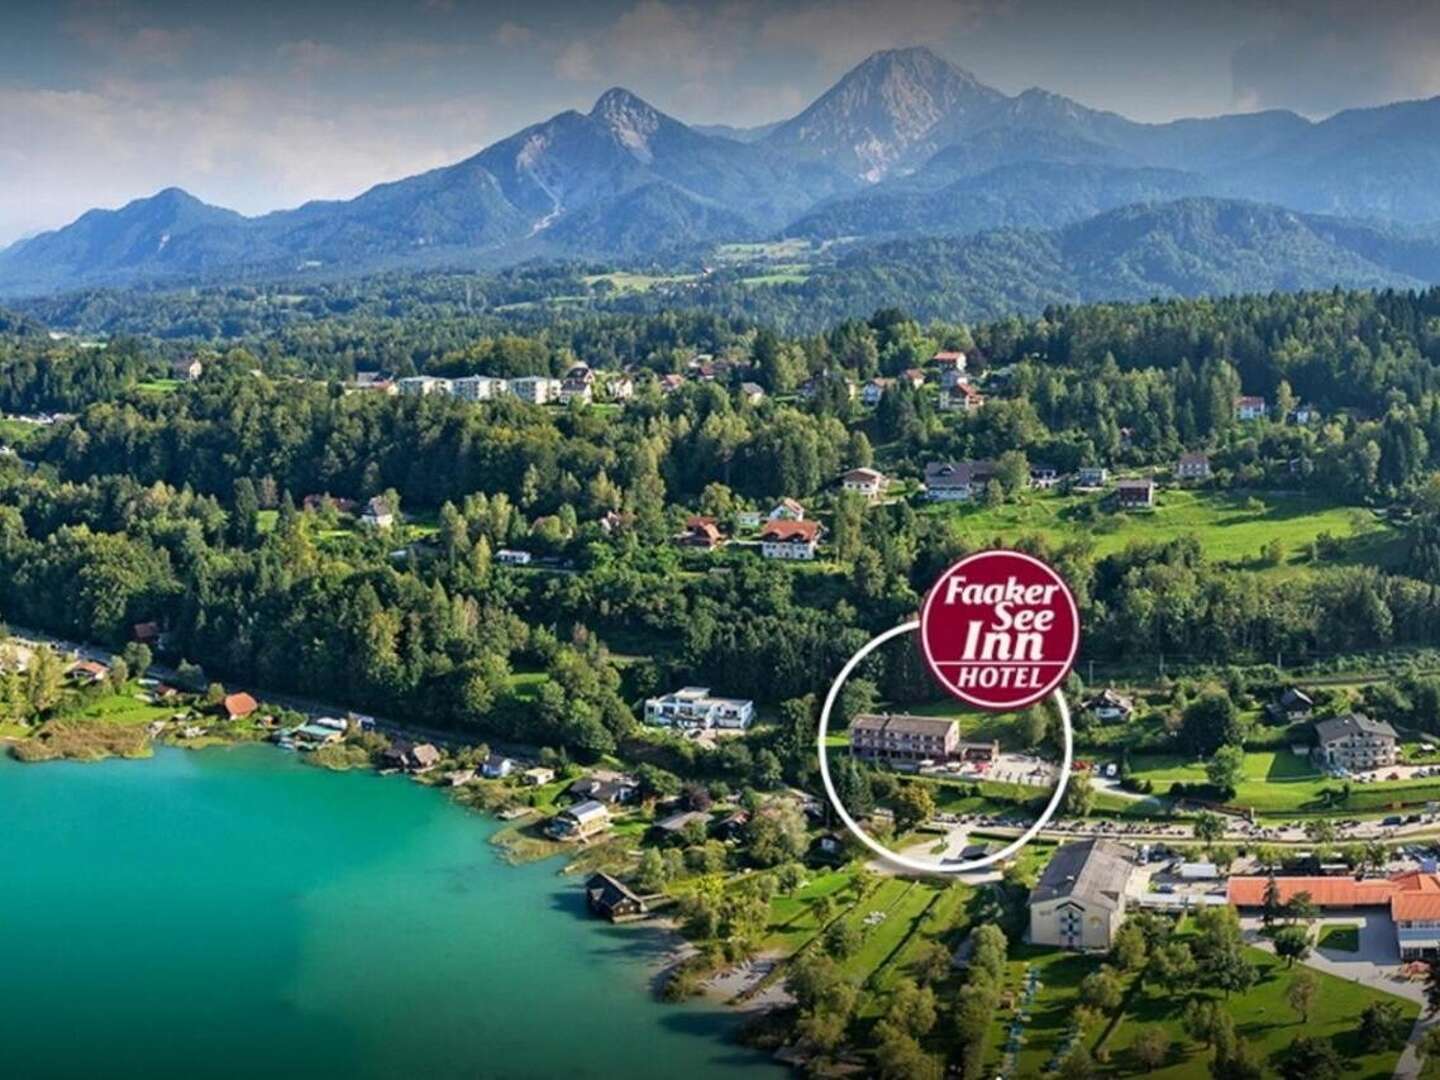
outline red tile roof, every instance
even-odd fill
[[[1321,907],[1387,906],[1397,890],[1396,883],[1388,879],[1371,879],[1357,880],[1351,877],[1276,877],[1280,901],[1283,905],[1300,892],[1308,893],[1312,902]],[[1228,887],[1229,902],[1237,906],[1263,907],[1268,878],[1261,876],[1248,877],[1231,877]]]
[[[780,542],[799,541],[810,543],[817,539],[819,528],[818,522],[810,521],[776,520],[767,523],[760,535],[762,541]]]
[[[258,708],[258,703],[250,694],[243,692],[238,692],[224,697],[222,707],[231,718],[242,718],[251,714]]]

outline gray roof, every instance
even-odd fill
[[[1136,865],[1136,854],[1132,848],[1109,840],[1096,839],[1062,845],[1057,849],[1030,897],[1031,904],[1069,897],[1110,910],[1119,908],[1127,885]]]
[[[852,733],[856,731],[891,732],[902,735],[930,736],[944,738],[959,722],[953,718],[939,718],[915,716],[906,714],[892,716],[887,714],[860,714],[852,720],[850,727]]]
[[[989,460],[959,463],[933,462],[925,466],[925,484],[927,488],[954,488],[967,487],[973,484],[986,482],[996,474],[997,465]]]
[[[674,814],[656,822],[654,827],[667,832],[678,833],[687,828],[692,822],[701,821],[708,823],[710,818],[708,813],[700,811],[687,811]]]
[[[1318,741],[1323,744],[1340,739],[1360,736],[1398,738],[1392,726],[1386,722],[1374,720],[1359,713],[1354,713],[1341,717],[1320,721],[1315,724],[1315,730]]]

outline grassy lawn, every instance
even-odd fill
[[[604,274],[589,275],[582,279],[586,285],[592,287],[602,282],[606,282],[616,291],[622,293],[646,293],[658,285],[671,284],[695,281],[699,275],[691,274],[654,275],[621,271],[616,271]]]
[[[532,702],[537,700],[542,686],[549,679],[545,672],[515,672],[509,676],[509,690],[519,701]]]
[[[4,417],[0,417],[0,444],[8,445],[18,449],[23,448],[26,444],[43,430],[42,425]]]
[[[950,517],[957,532],[975,541],[1033,533],[1067,541],[1084,534],[1092,540],[1099,556],[1118,551],[1137,540],[1164,541],[1190,534],[1201,537],[1210,560],[1259,568],[1261,549],[1276,539],[1286,548],[1285,566],[1263,568],[1281,571],[1304,567],[1299,549],[1323,532],[1352,543],[1343,562],[1386,562],[1402,540],[1399,533],[1369,512],[1309,496],[1291,495],[1258,495],[1259,508],[1249,507],[1250,495],[1164,489],[1155,511],[1130,514],[1099,514],[1087,520],[1082,509],[1099,502],[1095,494],[1030,493],[1018,501],[996,507],[964,505],[930,505],[926,511]]]
[[[1243,778],[1231,803],[1252,808],[1263,814],[1287,814],[1317,810],[1376,812],[1440,799],[1440,780],[1400,781],[1350,785],[1350,795],[1342,801],[1325,802],[1325,792],[1338,799],[1344,782],[1317,774],[1306,759],[1287,750],[1247,752]],[[1166,794],[1172,782],[1206,783],[1204,764],[1172,755],[1137,754],[1130,757],[1132,774],[1152,782],[1158,795]]]
[[[1319,947],[1332,950],[1354,953],[1359,951],[1359,926],[1355,924],[1337,924],[1324,927],[1318,943]]]
[[[842,962],[842,969],[863,988],[874,989],[870,981],[879,970],[898,955],[900,948],[917,929],[937,889],[925,882],[888,878],[845,916],[846,920],[862,929],[864,936],[860,949]],[[885,917],[870,926],[864,921],[879,911]]]
[[[160,394],[167,394],[175,392],[182,384],[180,380],[169,378],[146,380],[136,383],[136,388],[142,392]]]
[[[177,706],[173,704],[156,705],[147,703],[134,696],[140,690],[134,682],[127,684],[124,692],[99,698],[75,714],[81,719],[103,721],[108,724],[120,726],[136,726],[145,725],[156,719],[166,719],[177,711]]]
[[[1381,1079],[1390,1076],[1400,1051],[1366,1053],[1356,1036],[1357,1019],[1368,1004],[1381,998],[1398,1003],[1409,1021],[1419,1014],[1419,1004],[1311,969],[1320,986],[1307,1024],[1303,1025],[1284,1000],[1293,970],[1269,953],[1251,948],[1246,951],[1259,970],[1260,980],[1247,994],[1232,996],[1225,1007],[1237,1023],[1237,1032],[1265,1060],[1284,1050],[1299,1035],[1328,1039],[1345,1060],[1345,1076]],[[1157,1024],[1165,1027],[1173,1039],[1169,1064],[1148,1074],[1161,1080],[1183,1080],[1208,1074],[1208,1053],[1185,1037],[1180,1023],[1185,1001],[1184,996],[1172,996],[1160,988],[1143,985],[1129,1003],[1124,1017],[1106,1042],[1119,1072],[1142,1072],[1129,1051],[1140,1029]]]
[[[771,902],[770,914],[763,946],[766,951],[775,951],[787,955],[792,954],[820,930],[815,904],[823,896],[835,896],[840,903],[845,902],[844,894],[851,884],[854,875],[847,870],[836,870],[818,873],[793,895],[776,896]]]
[[[1050,948],[1020,944],[1012,946],[1003,983],[1003,994],[1019,1003],[1027,970],[1033,967],[1038,971],[1041,988],[1030,1011],[1030,1019],[1026,1024],[1014,1075],[1027,1077],[1044,1075],[1048,1064],[1057,1053],[1071,1024],[1074,1009],[1079,1003],[1079,985],[1100,963],[1096,958]],[[987,1076],[998,1075],[1014,1011],[1001,1006],[990,1026]]]

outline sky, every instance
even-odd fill
[[[1418,0],[1240,2],[1236,0],[647,0],[230,0],[223,4],[152,0],[5,0],[0,6],[0,244],[68,222],[90,207],[114,207],[174,184],[209,202],[253,214],[318,198],[350,197],[372,185],[461,159],[502,136],[568,108],[586,109],[605,88],[620,84],[685,122],[752,125],[792,116],[875,49],[922,43],[1008,94],[1038,86],[1145,121],[1282,107],[1317,119],[1347,108],[1440,94],[1440,5]]]

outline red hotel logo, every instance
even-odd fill
[[[1079,615],[1073,595],[1061,577],[1043,561],[1019,552],[997,550],[973,554],[952,565],[938,580],[925,600],[921,615],[921,643],[929,668],[950,693],[983,710],[1011,711],[1033,704],[1052,692],[1068,674],[1079,644]]]

